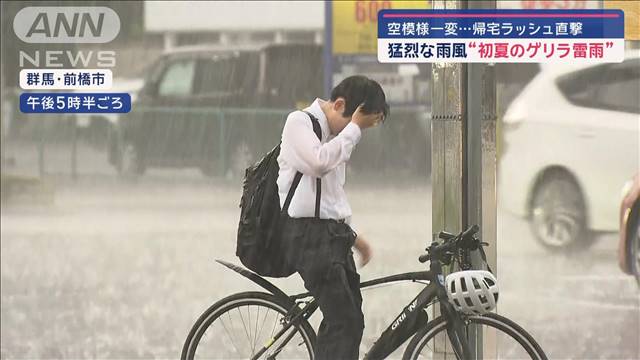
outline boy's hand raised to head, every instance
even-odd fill
[[[370,114],[365,114],[363,111],[363,105],[360,105],[356,110],[352,116],[351,121],[360,127],[363,130],[375,126],[382,121],[383,117],[382,112]]]

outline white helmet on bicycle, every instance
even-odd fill
[[[466,314],[484,314],[489,312],[495,308],[498,298],[499,290],[495,276],[490,271],[478,270],[468,270],[451,273],[447,276],[445,281],[446,285],[446,290],[449,301],[455,309]]]

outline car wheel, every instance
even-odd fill
[[[253,152],[251,150],[250,146],[245,142],[240,142],[234,149],[229,158],[228,168],[227,173],[227,178],[232,178],[234,179],[241,178],[244,176],[246,168],[248,167],[255,161]]]
[[[586,227],[587,220],[586,209],[581,191],[574,179],[566,173],[554,171],[545,175],[536,187],[532,199],[530,213],[530,224],[534,235],[541,245],[553,251],[565,251],[577,249],[586,249],[593,241]]]
[[[119,170],[120,175],[126,178],[134,178],[144,174],[145,168],[139,148],[130,142],[125,142],[122,147],[121,152]]]

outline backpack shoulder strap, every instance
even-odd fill
[[[315,214],[315,218],[319,218],[320,209],[321,193],[321,179],[318,177],[316,180],[316,191]],[[318,119],[314,115],[307,111],[304,112],[311,118],[314,131],[319,140],[322,141],[322,134],[320,125]]]
[[[314,132],[320,141],[322,140],[322,136],[321,127],[319,121],[314,115],[307,111],[304,111],[309,117],[311,120],[313,127]]]
[[[282,210],[283,214],[287,212],[293,196],[298,186],[300,181],[303,174],[298,171],[295,175],[292,183],[284,203]],[[320,141],[322,140],[322,134],[320,125],[318,119],[314,115],[307,111],[304,111],[309,117],[312,123],[313,128],[314,132]],[[316,182],[316,188],[315,217],[319,218],[320,203],[321,195],[321,179],[317,177]]]

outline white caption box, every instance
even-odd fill
[[[25,90],[106,90],[111,89],[113,80],[112,70],[108,69],[24,69],[20,71],[20,87]]]

